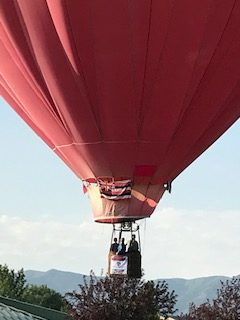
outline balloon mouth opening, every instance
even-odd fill
[[[127,216],[123,217],[118,216],[114,217],[115,216],[109,217],[111,216],[107,217],[106,216],[104,217],[99,217],[93,220],[98,223],[114,224],[116,223],[133,222],[146,218],[148,218],[151,216],[144,216],[126,217]]]

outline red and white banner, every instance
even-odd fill
[[[110,266],[110,274],[113,275],[127,275],[128,259],[128,257],[126,256],[119,255],[115,255],[111,257]]]
[[[131,188],[132,183],[131,180],[123,180],[117,181],[113,180],[111,181],[98,179],[98,183],[99,183],[101,197],[104,198],[111,200],[116,200],[127,199],[131,198]]]

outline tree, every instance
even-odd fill
[[[64,309],[65,305],[63,298],[60,293],[59,293],[54,290],[49,288],[45,285],[41,285],[39,286],[35,285],[31,285],[26,288],[21,298],[21,300],[29,303],[61,311],[66,310]]]
[[[230,280],[228,280],[224,283],[225,282],[221,282],[221,287],[218,291],[217,293],[217,297],[213,302],[213,306],[216,311],[217,317],[217,319],[222,320],[239,320],[240,318],[240,278],[235,277]]]
[[[197,320],[201,319],[208,320],[240,320],[240,278],[232,278],[231,280],[227,280],[225,283],[221,281],[221,288],[217,292],[217,298],[211,303],[208,301],[198,306],[194,304],[190,304],[189,314],[185,315],[182,315],[177,318],[179,320]]]
[[[215,310],[214,309],[211,304],[207,301],[207,302],[200,305],[201,306],[196,306],[193,302],[190,306],[189,310],[189,314],[185,314],[185,315],[182,314],[175,319],[180,320],[198,320],[202,319],[207,320],[216,320]]]
[[[153,281],[145,281],[138,279],[132,279],[116,277],[115,278],[107,277],[99,279],[91,272],[89,280],[85,276],[83,285],[79,285],[80,291],[78,292],[75,291],[66,295],[66,299],[71,307],[70,313],[74,320],[108,320],[112,319],[117,320],[152,320],[159,319],[160,315],[166,318],[175,312],[174,308],[176,301],[175,291],[169,292],[167,283],[164,281],[160,281],[155,284]]]
[[[189,320],[190,319],[188,314],[187,314],[182,313],[174,318],[177,320]]]
[[[9,269],[7,265],[0,265],[0,295],[9,298],[17,299],[23,301],[33,304],[38,305],[57,310],[66,310],[66,305],[63,298],[61,294],[49,288],[45,285],[38,286],[36,285],[26,285],[26,281],[25,276],[23,268],[16,272],[13,270]]]
[[[0,295],[4,296],[9,298],[20,299],[23,293],[26,288],[26,282],[24,273],[23,269],[20,270],[16,272],[13,270],[9,269],[7,265],[0,265]]]

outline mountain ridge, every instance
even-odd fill
[[[164,278],[154,279],[153,281],[163,280],[167,282],[169,286],[170,291],[174,290],[178,296],[178,301],[176,307],[179,311],[179,313],[188,311],[189,305],[192,301],[193,302],[198,305],[204,302],[208,299],[211,301],[215,296],[216,298],[217,291],[221,286],[221,281],[225,281],[232,278],[224,276],[208,276],[204,277],[200,277],[191,279],[177,278]],[[47,271],[26,270],[25,273],[26,279],[28,284],[47,285],[48,287],[57,291],[64,295],[66,292],[70,292],[74,290],[78,290],[78,285],[83,283],[84,276],[89,277],[83,274],[74,272],[57,270],[58,269],[51,269]]]

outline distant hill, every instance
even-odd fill
[[[179,278],[165,279],[159,279],[162,280],[166,280],[169,285],[169,290],[174,290],[178,295],[178,302],[176,307],[179,309],[179,312],[187,312],[189,304],[193,302],[197,304],[200,304],[208,299],[212,300],[216,295],[217,289],[220,288],[220,280],[225,281],[230,278],[222,276],[212,276],[208,277],[205,277],[188,280]],[[83,274],[61,271],[53,269],[46,272],[35,271],[31,270],[25,271],[26,279],[29,284],[35,284],[40,285],[44,284],[53,289],[63,294],[70,291],[77,290],[78,288],[78,284],[83,284]]]
[[[220,280],[225,281],[230,278],[222,276],[210,276],[208,277],[204,277],[193,279],[188,280],[175,278],[169,279],[159,279],[162,280],[166,280],[169,285],[169,290],[175,290],[178,296],[178,301],[176,306],[179,311],[179,313],[188,311],[190,302],[194,302],[197,306],[204,302],[208,299],[211,300],[216,297],[217,290],[221,287]]]
[[[83,279],[84,275],[76,273],[56,270],[55,269],[51,269],[51,270],[45,272],[29,270],[25,271],[25,273],[26,279],[29,284],[33,284],[40,285],[44,284],[53,289],[61,293],[62,294],[78,289],[78,285],[83,283]]]

